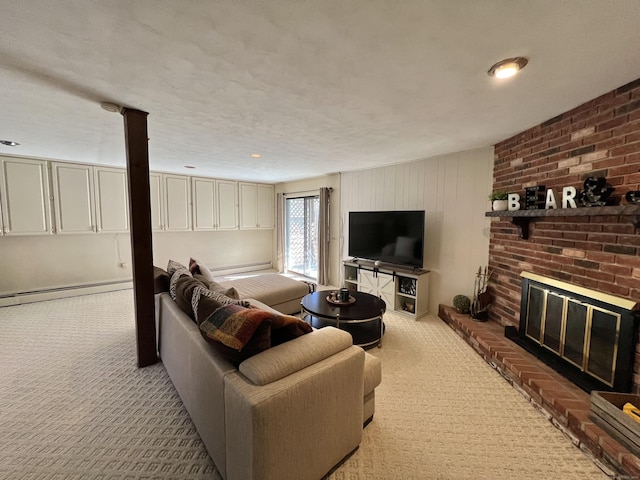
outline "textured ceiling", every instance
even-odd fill
[[[6,154],[125,166],[123,117],[100,109],[101,100],[149,112],[150,166],[155,170],[268,182],[284,181],[408,161],[490,145],[640,77],[640,1],[636,0],[481,0],[231,0],[227,1],[123,0],[4,0],[0,20],[0,84],[3,103],[0,118],[0,138],[20,142],[20,147],[0,146],[0,154]],[[498,81],[485,73],[495,61],[518,55],[529,57],[529,64],[517,78]],[[259,160],[248,157],[255,152],[263,154]]]

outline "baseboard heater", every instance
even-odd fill
[[[121,290],[133,288],[133,282],[130,280],[126,281],[117,281],[78,285],[30,291],[26,291],[0,295],[0,307],[7,306],[17,305],[55,299],[77,296]]]
[[[232,266],[221,267],[213,268],[209,268],[211,272],[215,273],[217,275],[221,275],[239,273],[250,272],[270,269],[274,268],[272,262],[258,262],[260,263],[255,263]]]

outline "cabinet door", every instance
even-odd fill
[[[238,182],[221,180],[216,180],[217,200],[217,214],[218,219],[217,228],[220,230],[234,230],[238,229]]]
[[[377,296],[377,279],[372,272],[364,270],[360,270],[358,279],[359,281],[359,290],[365,293],[368,293]]]
[[[163,175],[164,181],[165,208],[166,230],[171,231],[187,231],[191,230],[190,186],[189,177],[173,175]]]
[[[56,219],[57,233],[84,233],[96,231],[96,226],[94,210],[94,193],[93,166],[77,164],[52,163],[54,195],[54,203]]]
[[[216,227],[216,218],[215,181],[211,179],[192,177],[192,186],[193,206],[192,210],[193,220],[193,229],[197,231],[203,231],[214,230]]]
[[[259,185],[257,187],[257,224],[259,229],[273,229],[275,226],[275,206],[274,189],[273,185]]]
[[[240,211],[240,229],[254,229],[258,228],[257,203],[258,199],[257,194],[257,185],[254,183],[239,183]]]
[[[165,229],[164,214],[163,187],[162,182],[162,174],[156,173],[150,173],[149,177],[150,183],[151,226],[152,231],[161,231]]]
[[[384,274],[378,274],[377,295],[386,303],[387,309],[392,310],[394,309],[395,293],[395,287],[394,278],[392,275]]]
[[[1,198],[3,231],[5,235],[22,235],[47,234],[51,232],[50,223],[50,198],[47,162],[31,160],[16,160],[2,157],[0,174],[1,182],[0,190]]]
[[[129,228],[129,213],[126,170],[101,167],[95,167],[96,209],[97,232],[126,232]]]

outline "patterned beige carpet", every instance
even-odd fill
[[[123,291],[10,307],[0,308],[0,479],[220,479],[161,364],[139,370],[136,366],[132,292]],[[543,479],[584,480],[608,478],[439,319],[431,318],[417,322],[396,314],[386,314],[387,331],[382,349],[369,350],[383,362],[383,381],[377,392],[377,408],[374,420],[367,428],[359,450],[329,477],[336,480],[443,479]]]

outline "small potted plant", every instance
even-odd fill
[[[508,210],[508,193],[504,191],[497,191],[489,194],[489,200],[492,201],[492,207],[494,211],[504,211]]]
[[[465,314],[469,313],[471,304],[470,298],[464,295],[459,294],[459,295],[454,296],[453,301],[453,305],[456,311],[456,312]]]

